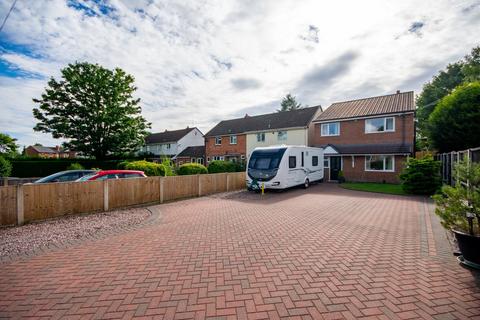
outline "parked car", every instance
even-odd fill
[[[95,170],[68,170],[66,171],[62,171],[42,178],[33,182],[34,183],[45,183],[64,182],[75,181],[82,177],[86,175],[90,175],[96,172]]]
[[[75,181],[90,181],[99,180],[116,179],[131,178],[135,178],[146,177],[145,173],[143,171],[129,170],[102,170],[82,177]]]

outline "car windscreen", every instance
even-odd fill
[[[258,170],[269,170],[278,169],[281,160],[286,148],[281,149],[256,150],[252,154],[250,158],[248,168]]]

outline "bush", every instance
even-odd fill
[[[230,161],[216,160],[213,161],[208,164],[208,172],[211,173],[236,172],[237,166],[236,164]]]
[[[174,164],[171,160],[170,158],[163,158],[161,164],[164,166],[165,170],[166,176],[173,176],[175,175],[175,171]]]
[[[142,161],[137,161],[129,162],[124,165],[124,168],[128,170],[137,170],[142,171],[148,176],[165,176],[166,171],[164,166],[165,165],[152,162],[144,161],[146,160],[140,160]]]
[[[409,158],[405,168],[400,176],[403,190],[407,193],[413,194],[432,195],[441,187],[440,166],[440,162],[436,161],[430,156],[422,159]]]
[[[177,170],[177,174],[180,175],[186,175],[203,174],[207,174],[208,172],[207,168],[204,166],[200,164],[194,163],[188,163],[181,165]]]
[[[67,167],[67,170],[82,170],[85,168],[79,163],[71,163],[73,164],[69,164],[71,165]]]
[[[6,159],[0,156],[0,177],[8,177],[11,175],[12,167],[11,163]]]

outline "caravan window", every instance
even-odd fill
[[[296,168],[296,156],[289,156],[289,168]]]
[[[318,166],[318,156],[312,156],[312,166]]]
[[[253,152],[250,158],[249,165],[249,169],[266,170],[278,169],[281,160],[286,149],[274,149],[272,150],[258,150]]]

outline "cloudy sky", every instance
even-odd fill
[[[20,144],[59,144],[48,135],[33,132],[32,98],[40,96],[50,76],[59,77],[59,70],[68,63],[79,61],[98,63],[110,68],[119,67],[134,75],[144,115],[152,124],[153,131],[198,126],[204,133],[221,119],[276,111],[282,97],[290,91],[302,104],[329,106],[331,102],[392,93],[396,90],[421,90],[421,85],[447,64],[461,58],[480,42],[480,0],[387,1],[249,0],[227,1],[112,0],[108,1],[76,0],[18,0],[0,35],[0,132],[6,132],[17,138]],[[13,0],[1,0],[0,5],[0,24],[8,11]]]

